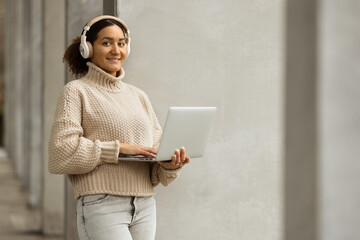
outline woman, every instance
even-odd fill
[[[49,172],[56,174],[66,174],[73,187],[75,196],[78,200],[77,209],[77,226],[80,239],[155,239],[156,221],[156,209],[153,188],[161,182],[165,187],[177,178],[183,166],[189,162],[190,158],[186,156],[185,149],[176,150],[170,162],[160,162],[154,163],[130,161],[118,161],[118,154],[134,155],[155,156],[162,132],[151,104],[146,94],[139,89],[122,81],[125,75],[122,65],[129,54],[130,48],[130,38],[128,29],[125,23],[121,20],[112,16],[100,16],[90,21],[85,27],[81,37],[76,38],[66,51],[64,57],[74,75],[81,78],[66,84],[59,98],[49,145]]]

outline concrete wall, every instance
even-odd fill
[[[14,77],[12,69],[14,64],[11,52],[13,51],[14,47],[13,48],[14,28],[12,27],[3,27],[5,32],[4,37],[4,57],[7,57],[7,61],[4,61],[4,67],[5,73],[4,80],[4,84],[6,88],[6,93],[10,92],[14,93]],[[10,94],[5,95],[4,108],[4,145],[6,148],[10,159],[14,159],[14,150],[13,143],[14,133],[13,129],[14,121],[14,111],[12,111],[14,104],[14,95]],[[4,9],[7,9],[8,14],[4,14],[4,23],[8,26],[14,22],[13,15],[14,17],[14,2],[7,0],[4,3]]]
[[[132,53],[125,63],[126,81],[140,87],[149,95],[159,119],[163,123],[169,106],[218,106],[216,122],[207,149],[206,156],[202,159],[193,159],[191,164],[186,167],[177,181],[169,188],[157,187],[158,221],[157,239],[266,239],[281,239],[282,231],[282,123],[284,46],[284,1],[253,1],[249,0],[239,1],[160,1],[136,1],[118,0],[119,15],[129,26],[132,37]]]
[[[30,73],[30,86],[29,88],[31,92],[29,115],[31,120],[31,125],[29,129],[30,133],[30,138],[29,145],[30,143],[29,180],[29,202],[31,206],[39,208],[41,206],[42,198],[42,174],[43,160],[42,156],[43,148],[43,128],[42,130],[43,118],[42,104],[43,98],[43,86],[42,71],[39,71],[39,66],[42,66],[42,55],[43,57],[42,40],[42,29],[43,25],[42,18],[42,0],[31,0],[29,8],[30,16],[31,17],[29,30],[30,30]]]
[[[360,238],[360,214],[359,210],[360,196],[360,164],[359,160],[360,152],[360,110],[359,106],[360,100],[360,50],[359,46],[360,40],[360,30],[358,26],[360,19],[360,1],[356,0],[346,1],[330,1],[320,0],[319,21],[319,96],[318,100],[319,112],[319,175],[319,230],[320,239],[325,240],[350,239],[354,240]]]
[[[39,156],[32,155],[32,151],[35,144],[39,145],[39,140],[34,142],[32,138],[38,129],[33,128],[34,124],[41,122],[41,112],[37,115],[39,109],[40,111],[39,101],[35,102],[33,97],[41,96],[41,91],[35,92],[33,90],[41,85],[41,77],[38,80],[31,70],[34,64],[38,64],[37,58],[41,52],[37,52],[32,55],[36,49],[34,49],[35,40],[31,32],[38,23],[33,17],[33,12],[30,11],[30,6],[33,1],[5,1],[5,32],[4,36],[5,48],[5,85],[6,89],[5,112],[5,145],[16,171],[17,177],[22,179],[22,187],[25,189],[30,189],[30,197],[35,200],[30,202],[30,206],[39,205],[39,199],[40,187],[34,188],[33,173],[30,169],[34,166],[38,168],[41,166]],[[36,65],[36,72],[37,76],[41,76],[41,71],[39,71],[39,65]],[[31,164],[36,156],[37,163]],[[40,186],[41,184],[38,180],[35,185]],[[34,192],[37,196],[34,199]],[[39,176],[39,171],[36,175]]]
[[[65,67],[62,60],[65,49],[65,21],[66,17],[65,10],[65,0],[46,0],[43,5],[44,11],[44,24],[43,31],[44,41],[43,49],[44,53],[43,58],[44,63],[42,68],[44,81],[43,98],[43,109],[44,113],[43,117],[44,121],[43,128],[43,185],[44,183],[42,211],[43,219],[43,233],[50,235],[60,235],[64,233],[65,193],[65,179],[63,175],[54,175],[49,173],[48,168],[48,142],[50,137],[50,133],[54,118],[55,110],[58,97],[65,83]]]
[[[14,57],[11,59],[13,62],[13,68],[11,69],[14,83],[14,94],[13,100],[12,111],[14,111],[14,119],[13,117],[14,125],[11,131],[13,132],[14,136],[11,146],[13,150],[11,154],[13,158],[13,162],[15,167],[17,176],[20,178],[24,178],[26,173],[25,170],[25,163],[23,160],[23,153],[25,152],[24,145],[25,141],[24,140],[25,135],[24,131],[25,127],[23,122],[25,109],[24,103],[24,99],[26,96],[22,95],[24,86],[22,83],[23,71],[19,67],[22,63],[22,57],[24,57],[22,50],[23,42],[23,29],[25,21],[24,20],[24,7],[22,1],[15,1],[13,7],[14,14],[12,19],[13,21],[14,32],[13,36],[16,40],[13,45]],[[14,56],[22,56],[18,58]]]
[[[22,0],[16,1],[6,0],[5,5],[5,37],[5,57],[6,61],[5,72],[6,95],[5,106],[5,145],[16,171],[17,177],[21,179],[23,190],[29,193],[27,199],[29,206],[41,209],[42,217],[42,232],[51,235],[56,234],[61,235],[64,231],[63,223],[64,209],[64,176],[49,175],[47,168],[47,144],[58,95],[65,81],[64,68],[62,61],[62,56],[65,44],[65,1]]]
[[[317,93],[317,31],[316,24],[317,2],[313,0],[288,0],[286,6],[286,37],[285,100],[284,122],[285,136],[284,170],[285,174],[284,181],[285,190],[284,207],[284,238],[294,240],[313,240],[317,239],[317,229],[316,222],[318,213],[317,204],[317,188],[316,190],[318,172],[317,165],[317,107],[316,103]]]

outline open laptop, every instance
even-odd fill
[[[119,161],[125,160],[126,161],[166,161],[170,160],[176,149],[180,149],[183,145],[186,150],[186,155],[192,158],[200,158],[203,156],[211,127],[215,117],[216,107],[170,107],[167,116],[156,158],[140,156],[127,156],[118,158]]]

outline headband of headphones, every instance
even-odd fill
[[[92,46],[90,42],[86,41],[86,34],[90,29],[92,25],[104,19],[112,19],[116,21],[122,25],[125,32],[125,37],[127,40],[127,54],[129,57],[130,51],[130,43],[131,39],[130,36],[130,32],[126,24],[120,19],[116,17],[109,15],[104,15],[93,18],[92,20],[91,20],[84,26],[83,31],[81,37],[81,41],[79,49],[81,54],[83,58],[88,59],[86,58],[91,58],[93,54],[93,50]]]

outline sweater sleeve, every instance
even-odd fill
[[[48,168],[51,173],[58,174],[83,174],[91,171],[100,164],[105,163],[113,163],[117,162],[117,157],[119,153],[119,140],[109,141],[91,140],[84,137],[84,131],[81,124],[82,116],[82,104],[80,92],[70,83],[65,86],[59,98],[57,106],[49,143],[49,163]]]
[[[159,164],[157,163],[153,163],[152,166],[151,177],[151,181],[153,186],[157,186],[160,182],[163,186],[167,186],[176,180],[179,176],[182,169],[183,168],[179,168],[175,170],[170,170],[166,169]]]

